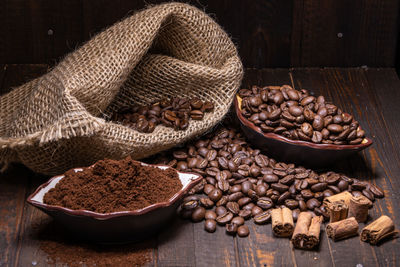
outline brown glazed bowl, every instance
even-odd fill
[[[273,133],[265,133],[257,126],[244,117],[241,112],[241,98],[237,95],[234,101],[235,112],[245,135],[249,141],[255,145],[256,147],[275,159],[290,163],[294,163],[315,168],[322,168],[334,162],[347,157],[370,146],[372,144],[372,140],[366,137],[359,145],[343,145],[321,144],[317,144],[310,142],[298,140],[292,140],[281,135]]]
[[[56,176],[40,186],[36,190],[26,201],[51,216],[79,239],[103,243],[134,242],[140,241],[152,236],[164,227],[168,225],[170,220],[176,215],[176,211],[182,200],[192,188],[203,179],[199,174],[178,172],[183,188],[166,202],[156,203],[138,210],[113,212],[109,213],[99,213],[86,210],[74,210],[64,207],[45,204],[43,200],[44,195],[60,181],[65,175]],[[151,165],[165,170],[169,166],[159,165]],[[75,168],[76,172],[82,171],[82,168]]]

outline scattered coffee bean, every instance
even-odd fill
[[[217,225],[215,220],[211,219],[206,219],[205,221],[204,228],[206,231],[212,233],[216,231],[216,225]]]
[[[198,222],[203,220],[204,219],[206,210],[202,207],[198,207],[193,210],[192,215],[191,217],[193,222]]]
[[[247,237],[249,234],[249,230],[248,226],[244,225],[240,226],[239,226],[237,230],[237,233],[239,237]]]

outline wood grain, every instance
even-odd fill
[[[386,197],[375,201],[374,208],[369,212],[372,220],[384,213],[393,218],[397,227],[400,214],[397,204],[400,199],[398,192],[400,188],[400,143],[399,138],[400,126],[397,119],[400,114],[400,81],[394,69],[377,69],[355,68],[348,69],[328,68],[314,68],[312,69],[247,69],[242,87],[248,87],[253,84],[263,85],[270,84],[293,84],[297,89],[306,88],[317,94],[322,94],[346,111],[352,113],[366,131],[374,140],[373,146],[360,154],[332,166],[332,170],[343,172],[350,176],[370,181],[384,189]],[[249,238],[239,238],[226,235],[223,228],[219,228],[214,235],[204,232],[202,223],[194,224],[176,219],[158,236],[153,265],[158,266],[276,266],[354,266],[359,263],[365,266],[398,266],[400,262],[400,239],[393,239],[374,247],[359,241],[358,237],[333,243],[322,231],[321,245],[317,251],[308,251],[294,250],[288,239],[273,238],[270,224],[259,226],[250,221],[246,222],[251,232]],[[51,230],[54,225],[51,218],[39,211],[25,204],[25,199],[29,193],[47,178],[33,173],[21,165],[14,165],[0,176],[0,266],[30,266],[34,261],[40,266],[49,266],[46,254],[40,249],[41,233]],[[2,65],[0,69],[0,94],[8,91],[12,88],[36,77],[47,71],[47,65]]]
[[[399,1],[387,1],[373,0],[361,1],[329,0],[325,1],[313,0],[294,1],[294,18],[292,36],[292,66],[298,67],[323,66],[347,67],[352,66],[379,66],[383,67],[394,66],[396,49],[396,42],[398,31],[397,21],[399,5]]]
[[[317,66],[358,66],[365,65],[379,67],[394,66],[395,62],[398,31],[398,17],[399,1],[393,0],[359,0],[355,1],[337,0],[320,1],[316,0],[255,0],[251,2],[236,0],[179,0],[193,5],[205,11],[225,29],[236,45],[245,66],[249,68]],[[107,0],[2,0],[0,4],[0,63],[47,63],[52,65],[106,27],[147,6],[164,2],[164,0],[142,0],[138,1],[118,0],[113,1]],[[340,32],[343,37],[337,37]]]

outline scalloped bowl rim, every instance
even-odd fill
[[[49,211],[60,211],[69,215],[76,216],[83,216],[99,220],[105,220],[118,217],[127,216],[136,216],[145,214],[157,209],[169,207],[187,194],[190,189],[191,189],[201,181],[203,177],[197,173],[189,172],[181,172],[176,170],[183,187],[171,197],[168,201],[155,203],[140,209],[134,210],[110,212],[111,213],[99,213],[83,209],[77,210],[55,205],[50,205],[43,202],[44,195],[60,181],[66,176],[60,175],[52,177],[45,183],[41,185],[28,197],[27,202],[35,207]],[[148,164],[137,161],[138,162],[145,166],[152,166],[162,169],[173,168],[169,166],[157,164]],[[74,168],[74,172],[83,171],[83,168]],[[92,165],[86,168],[92,168],[95,165]]]
[[[241,114],[241,109],[239,103],[241,100],[240,96],[236,95],[234,102],[235,108],[235,112],[241,123],[243,124],[252,130],[264,136],[265,138],[272,139],[282,142],[288,143],[293,145],[310,147],[310,148],[322,150],[359,150],[364,149],[368,147],[373,143],[372,140],[366,137],[363,140],[360,144],[352,145],[346,145],[324,144],[316,144],[311,142],[299,140],[294,140],[290,139],[278,134],[272,133],[264,133],[259,127],[255,125],[246,118]]]

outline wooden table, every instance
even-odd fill
[[[367,132],[374,140],[374,145],[367,150],[339,164],[332,166],[332,170],[343,172],[348,175],[372,182],[384,189],[386,197],[377,201],[370,213],[373,218],[385,214],[391,216],[400,229],[399,191],[400,187],[400,147],[399,143],[400,131],[400,81],[394,69],[378,69],[356,68],[345,69],[333,68],[322,69],[318,68],[308,69],[248,69],[243,84],[275,85],[290,84],[297,89],[304,88],[309,89],[317,94],[321,93],[334,102],[344,110],[353,114]],[[202,222],[195,224],[177,219],[154,240],[153,265],[160,266],[274,266],[362,266],[400,266],[400,239],[390,240],[379,246],[374,247],[360,241],[357,237],[335,243],[328,239],[326,233],[322,231],[322,238],[319,251],[307,251],[295,250],[287,239],[272,238],[271,225],[258,226],[249,221],[251,235],[247,238],[239,238],[226,235],[223,228],[219,228],[215,234],[209,234],[204,231]],[[32,261],[39,266],[47,266],[45,253],[40,250],[40,238],[38,233],[49,226],[50,218],[38,210],[26,204],[25,200],[30,193],[47,178],[33,173],[21,165],[13,165],[6,172],[0,175],[0,266],[32,266]],[[5,93],[15,86],[40,75],[48,69],[46,65],[1,65],[0,70],[0,93]]]

